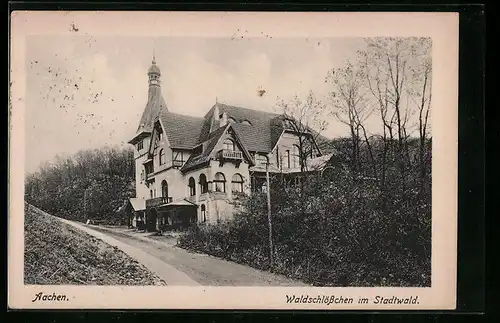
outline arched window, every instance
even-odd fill
[[[232,192],[239,192],[239,193],[243,192],[243,185],[244,181],[242,176],[239,174],[234,174],[232,178]]]
[[[164,179],[161,184],[162,190],[162,197],[168,197],[168,185],[166,181]]]
[[[204,204],[202,204],[201,207],[201,220],[202,222],[206,222],[207,218],[206,220],[206,208]]]
[[[226,192],[225,189],[225,182],[226,182],[224,174],[223,174],[219,172],[215,174],[215,180],[214,178],[215,187],[215,191],[218,192]]]
[[[223,145],[223,149],[226,150],[233,151],[235,150],[235,146],[234,142],[230,139],[226,139],[225,141],[224,139]]]
[[[292,149],[291,164],[292,164],[291,167],[294,168],[300,168],[300,151],[298,146],[297,145],[293,145]]]
[[[153,191],[151,188],[150,193],[150,197],[152,200],[153,196]]]
[[[195,196],[196,194],[196,186],[195,181],[193,177],[190,177],[189,179],[189,183],[188,187],[189,185],[190,196]]]
[[[207,182],[205,174],[201,174],[199,178],[199,182],[201,194],[207,193],[208,191],[208,182]]]
[[[159,164],[161,165],[165,164],[165,153],[164,149],[161,149],[159,152]]]

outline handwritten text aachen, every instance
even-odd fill
[[[286,295],[286,302],[291,304],[295,303],[302,304],[324,304],[328,305],[335,304],[371,304],[380,305],[393,304],[397,305],[410,304],[419,304],[418,296],[401,297],[393,296],[389,297],[383,296],[376,296],[371,299],[362,297],[358,297],[356,300],[352,297],[347,297],[331,295],[319,295],[315,296],[305,295]]]

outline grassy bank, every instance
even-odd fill
[[[67,285],[81,284],[86,285],[165,285],[165,282],[120,250],[105,243],[101,240],[68,225],[62,222],[56,217],[50,216],[34,207],[25,205],[25,240],[24,263],[24,284]]]

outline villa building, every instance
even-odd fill
[[[323,155],[313,135],[308,131],[298,129],[292,121],[282,115],[233,106],[217,102],[211,107],[203,118],[184,115],[170,112],[161,92],[160,80],[161,72],[154,59],[148,71],[149,83],[148,100],[135,135],[129,142],[134,148],[136,187],[136,197],[129,200],[134,212],[133,226],[144,227],[149,231],[164,230],[168,228],[186,227],[193,223],[215,222],[219,220],[230,219],[235,210],[233,202],[236,197],[250,194],[254,191],[262,189],[265,184],[266,169],[271,173],[295,174],[305,171],[300,162],[305,159],[310,167],[316,166],[329,159],[327,155]],[[307,158],[300,158],[299,142],[305,148],[304,141],[308,147]]]

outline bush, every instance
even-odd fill
[[[430,232],[430,194],[424,198],[417,194],[392,191],[387,205],[381,203],[383,193],[369,181],[357,181],[346,171],[329,180],[313,177],[303,180],[302,184],[284,185],[281,179],[274,178],[272,188],[272,208],[274,255],[274,266],[270,268],[266,198],[262,194],[254,194],[245,201],[243,211],[235,215],[233,221],[192,227],[178,242],[181,247],[206,253],[261,269],[269,270],[319,286],[430,286]]]

